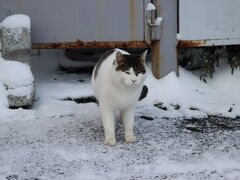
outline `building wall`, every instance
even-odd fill
[[[140,0],[66,0],[41,0],[37,1],[29,0],[0,0],[0,22],[9,15],[19,13],[25,14],[31,17],[32,25],[32,39],[33,43],[56,42],[72,42],[78,39],[84,41],[121,41],[140,40],[144,40],[144,1]]]

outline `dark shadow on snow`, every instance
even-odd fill
[[[77,103],[78,104],[84,103],[82,104],[91,103],[98,103],[95,97],[93,96],[85,96],[87,97],[72,98],[69,97],[61,100],[68,101],[73,101]]]
[[[234,118],[219,117],[215,116],[210,116],[207,118],[202,118],[196,119],[198,118],[188,119],[182,120],[178,125],[179,128],[183,128],[189,130],[193,132],[207,132],[223,130],[240,130],[240,117]]]

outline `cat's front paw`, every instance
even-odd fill
[[[125,141],[128,143],[133,143],[137,141],[136,137],[132,135],[133,136],[125,136]]]
[[[110,138],[112,139],[105,139],[104,144],[104,145],[108,146],[112,146],[116,145],[116,139],[114,138]]]

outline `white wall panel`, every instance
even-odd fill
[[[230,44],[233,38],[236,45],[236,39],[240,37],[240,0],[179,0],[179,31],[181,40],[213,40],[224,39],[225,44]],[[229,41],[226,43],[226,39]]]

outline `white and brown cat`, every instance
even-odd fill
[[[124,125],[125,141],[129,143],[135,142],[136,138],[134,134],[134,116],[136,103],[147,95],[147,87],[142,85],[146,78],[146,70],[145,61],[147,53],[147,49],[143,54],[129,54],[128,52],[118,49],[112,49],[103,54],[103,55],[98,62],[95,67],[92,76],[92,86],[94,90],[95,94],[100,106],[103,125],[104,129],[105,139],[104,144],[110,146],[116,145],[115,128],[115,113],[120,110],[120,116],[122,121]]]

